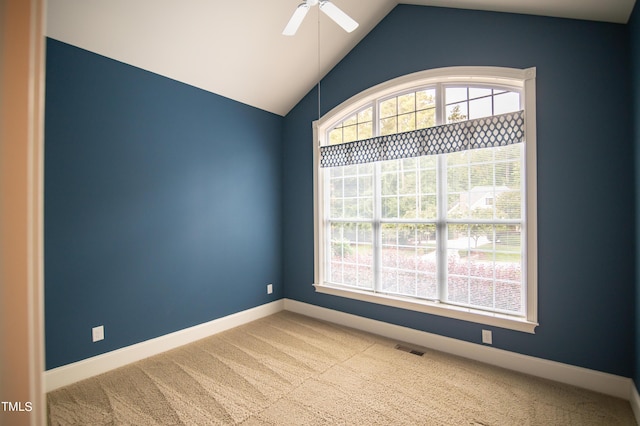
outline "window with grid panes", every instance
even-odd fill
[[[320,146],[339,145],[456,123],[461,123],[525,110],[527,137],[521,143],[486,144],[481,140],[473,147],[431,155],[419,155],[388,160],[355,162],[316,169],[316,289],[328,293],[532,332],[536,324],[535,275],[530,272],[535,263],[535,248],[530,235],[527,213],[536,201],[526,182],[536,176],[526,171],[534,165],[535,158],[526,147],[534,143],[535,131],[530,131],[535,116],[525,99],[534,97],[523,73],[522,79],[478,78],[431,78],[418,85],[393,92],[393,83],[357,106],[356,112],[335,112],[317,127]],[[407,147],[400,145],[393,148],[400,151]]]

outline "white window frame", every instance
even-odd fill
[[[536,68],[520,69],[497,67],[447,67],[413,73],[385,82],[364,91],[347,100],[313,123],[314,161],[314,285],[316,292],[456,319],[530,333],[534,333],[538,324],[537,245],[536,104]],[[526,206],[523,217],[526,229],[525,262],[526,291],[525,298],[525,317],[519,317],[431,301],[389,295],[342,287],[331,286],[324,281],[325,252],[324,247],[325,236],[323,200],[325,190],[320,167],[320,148],[324,143],[329,128],[345,117],[373,103],[383,98],[402,92],[434,84],[481,84],[514,87],[520,89],[525,112],[525,155],[524,170]]]

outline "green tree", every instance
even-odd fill
[[[452,109],[450,114],[447,118],[448,122],[453,123],[463,121],[467,119],[466,115],[461,113],[461,109],[459,104]]]

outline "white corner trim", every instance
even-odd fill
[[[444,352],[538,377],[555,381],[606,394],[627,400],[631,398],[631,387],[635,388],[631,379],[607,373],[494,348],[438,335],[338,311],[284,298],[284,309],[293,312],[401,341]]]
[[[178,347],[244,324],[284,310],[284,300],[275,301],[191,327],[103,354],[49,370],[44,372],[45,392],[48,392],[143,359]]]
[[[635,383],[632,380],[631,386],[630,397],[629,401],[637,423],[640,425],[640,394],[639,394]]]

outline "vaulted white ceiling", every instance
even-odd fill
[[[399,3],[519,13],[621,23],[627,23],[636,0],[410,0],[406,1],[384,0],[332,0],[361,25],[353,32],[348,34],[315,7],[309,12],[296,36],[288,37],[280,34],[300,0],[48,0],[47,36],[111,58],[283,116],[334,66]]]

